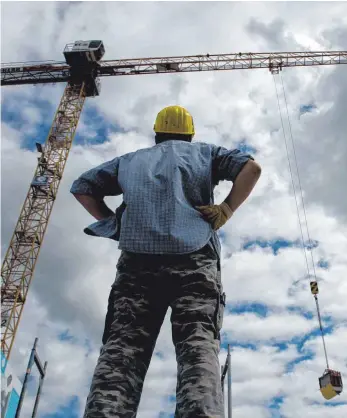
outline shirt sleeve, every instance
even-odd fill
[[[104,163],[82,174],[78,179],[74,181],[70,190],[71,193],[76,194],[89,195],[98,198],[103,198],[106,196],[116,196],[123,193],[118,181],[118,173],[120,158],[116,158],[112,160]]]
[[[226,180],[234,182],[240,172],[244,166],[250,159],[253,160],[255,159],[248,153],[244,153],[237,149],[229,150],[223,147],[217,147],[217,146],[213,149],[212,158],[213,156],[212,169],[213,182],[217,185],[219,181]]]

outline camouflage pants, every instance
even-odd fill
[[[169,305],[171,308],[172,336],[177,358],[176,418],[223,418],[224,412],[220,379],[220,369],[218,357],[220,346],[220,330],[222,323],[225,301],[225,295],[222,290],[218,257],[209,244],[202,249],[188,255],[146,255],[123,252],[117,264],[117,275],[110,294],[101,351],[94,374],[87,402],[84,418],[132,418],[136,416],[144,381],[151,359],[157,338]]]

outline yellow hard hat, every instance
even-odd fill
[[[163,109],[158,113],[154,126],[154,131],[157,133],[174,133],[179,134],[190,135],[194,136],[195,133],[193,119],[189,112],[184,108],[180,106],[177,105],[173,106],[169,106]]]

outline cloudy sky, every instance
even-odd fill
[[[227,343],[232,345],[233,418],[347,417],[347,394],[326,403],[320,394],[317,380],[326,368],[313,297],[310,293],[304,254],[300,244],[300,232],[273,77],[267,70],[240,70],[220,73],[204,73],[103,78],[101,97],[87,100],[51,218],[11,357],[11,365],[22,379],[34,338],[39,336],[39,356],[49,362],[39,418],[76,418],[81,416],[100,347],[108,294],[115,275],[119,251],[116,243],[83,235],[83,228],[93,221],[68,191],[72,183],[85,170],[117,156],[153,145],[152,125],[156,114],[165,105],[178,104],[186,106],[194,116],[197,134],[195,140],[219,144],[229,148],[244,147],[251,149],[264,172],[252,196],[221,231],[223,247],[223,279],[227,300],[220,360],[225,363]],[[242,52],[266,52],[320,50],[346,50],[347,28],[347,2],[234,3],[230,2],[117,2],[6,2],[2,4],[1,62],[64,59],[62,52],[65,44],[77,40],[103,39],[106,50],[105,59]],[[347,196],[346,192],[347,158],[347,65],[307,68],[285,69],[282,73],[303,192],[316,272],[320,286],[320,301],[330,365],[347,377]],[[44,142],[64,85],[2,87],[2,159],[2,215],[1,252],[5,252],[36,166],[35,142]],[[146,380],[138,418],[167,418],[173,416],[176,368],[169,323],[165,320]],[[23,416],[29,416],[37,381],[35,371],[24,406]],[[280,77],[275,76],[287,139],[289,130]],[[221,203],[232,185],[224,182],[216,190],[216,201]],[[115,209],[120,202],[120,198],[108,198],[107,203]],[[293,149],[289,143],[290,160],[293,165]]]

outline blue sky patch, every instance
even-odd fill
[[[176,401],[176,395],[174,394],[168,396],[168,401],[171,403],[175,403]]]
[[[258,246],[258,247],[265,248],[271,248],[273,252],[274,255],[277,255],[279,250],[283,248],[287,248],[295,246],[297,246],[300,244],[297,242],[291,241],[283,239],[279,239],[270,241],[263,240],[257,239],[259,240],[252,240],[245,242],[242,248],[245,250],[251,249]]]
[[[316,105],[312,104],[309,104],[305,105],[301,105],[299,111],[301,116],[302,114],[303,116],[303,114],[312,112],[313,110],[317,108]]]
[[[284,397],[282,396],[276,396],[272,398],[268,404],[268,408],[271,409],[280,409],[281,406],[284,400]]]
[[[253,302],[255,303],[243,303],[235,304],[231,303],[227,304],[227,309],[226,309],[228,313],[236,314],[253,313],[254,313],[258,316],[264,318],[269,314],[269,307],[264,304]]]
[[[309,250],[313,249],[318,247],[319,244],[320,243],[316,240],[311,239],[310,241],[306,241],[305,244],[305,248],[307,248]]]
[[[110,125],[106,123],[104,117],[100,113],[95,107],[94,105],[87,102],[84,107],[82,112],[81,119],[84,125],[84,130],[86,129],[95,135],[91,136],[85,137],[77,126],[76,134],[74,140],[74,145],[90,145],[101,144],[107,142],[110,134],[112,130]],[[118,130],[121,131],[120,127]]]
[[[285,342],[282,342],[278,343],[273,343],[272,346],[279,349],[277,350],[279,351],[284,351],[288,349],[288,344]]]
[[[158,416],[156,417],[161,418],[174,418],[174,413],[164,412],[165,411],[160,411]],[[172,395],[168,395],[167,398],[168,403],[172,405],[174,408],[174,406],[176,402],[176,398],[175,394],[170,394]]]
[[[87,129],[95,135],[92,136],[84,137],[83,132],[82,134],[77,126],[76,134],[74,140],[74,144],[79,145],[90,145],[101,144],[109,141],[109,136],[113,133],[124,133],[128,132],[119,125],[106,121],[104,117],[94,105],[92,102],[87,101],[82,112],[81,119],[84,125],[84,130]]]
[[[217,234],[221,242],[222,245],[226,240],[226,233],[220,229],[217,232]]]
[[[236,341],[231,338],[228,339],[226,334],[222,333],[221,340],[221,349],[223,349],[227,351],[228,345],[229,343],[231,346],[231,348],[236,347],[242,348],[254,351],[258,350],[257,349],[257,345],[252,343],[244,343]]]
[[[322,259],[320,260],[319,260],[317,264],[318,266],[319,267],[323,269],[328,270],[330,267],[330,263],[327,261]]]
[[[30,106],[38,110],[41,116],[41,123],[37,123],[36,125],[32,125],[30,121],[25,118],[24,114],[20,112],[20,107],[12,107],[10,102],[5,98],[1,113],[2,121],[9,125],[13,129],[18,131],[23,134],[21,147],[32,151],[36,149],[35,142],[44,143],[48,134],[52,122],[55,114],[55,110],[48,101],[35,98],[30,104]],[[25,133],[28,126],[34,128],[34,132]]]
[[[347,402],[341,401],[325,401],[324,404],[325,406],[334,407],[342,406],[347,405]],[[321,406],[321,403],[316,401],[313,401],[312,404],[313,405]]]
[[[300,315],[304,317],[309,320],[313,319],[314,318],[314,314],[312,312],[306,311],[300,307],[292,306],[291,306],[287,308],[288,312],[293,313],[299,314]]]
[[[32,151],[36,150],[36,142],[43,144],[45,143],[57,109],[59,105],[58,102],[55,107],[48,101],[36,97],[29,102],[29,106],[38,111],[41,117],[39,123],[33,125],[25,116],[24,111],[12,104],[12,100],[5,97],[1,112],[2,120],[12,128],[22,133],[22,140],[21,147]],[[127,132],[118,125],[107,123],[104,117],[96,108],[93,103],[86,101],[81,116],[84,126],[92,135],[87,137],[81,133],[78,124],[73,144],[81,145],[89,145],[101,144],[108,141],[109,135],[114,132]],[[25,133],[29,125],[32,131],[27,134]]]
[[[293,248],[291,247],[301,248],[302,246],[301,241],[298,240],[294,241],[287,240],[283,238],[279,238],[275,240],[268,240],[270,241],[260,239],[254,240],[249,240],[245,241],[242,247],[243,251],[244,250],[252,249],[256,247],[267,248],[271,248],[274,255],[278,254],[279,250],[286,248]],[[305,248],[312,249],[318,247],[319,243],[315,240],[311,240],[310,242],[305,242]]]
[[[163,411],[159,411],[161,412],[159,413],[158,418],[174,418],[174,413],[168,413]]]
[[[295,367],[295,366],[301,362],[309,360],[312,360],[314,357],[313,353],[308,353],[310,354],[303,355],[298,357],[294,360],[287,363],[285,368],[285,372],[288,373],[292,373]]]
[[[267,407],[271,414],[270,417],[273,418],[284,418],[284,414],[283,416],[280,411],[282,405],[284,401],[284,396],[276,396],[272,398],[267,405]]]
[[[93,351],[93,350],[91,342],[89,339],[85,339],[84,344],[83,344],[87,351],[85,355],[87,358]]]
[[[71,341],[75,338],[69,333],[69,329],[66,329],[66,330],[59,334],[58,335],[58,340],[63,341]]]
[[[6,106],[6,99],[5,102],[1,110],[1,115],[2,121],[9,125],[12,129],[20,130],[25,121],[21,114],[17,112],[9,110]]]
[[[236,144],[235,148],[239,149],[241,152],[248,153],[252,155],[256,154],[257,152],[256,148],[252,147],[251,145],[247,143],[246,139],[242,139],[241,141]]]
[[[305,355],[311,354],[311,353],[307,351],[305,352],[303,351],[304,345],[306,342],[312,339],[320,336],[321,334],[319,327],[318,320],[317,321],[317,326],[314,330],[309,333],[308,333],[303,336],[297,336],[291,339],[289,342],[296,345],[299,353],[301,353]],[[326,335],[332,333],[333,329],[333,325],[329,325],[324,327],[324,325],[323,324],[323,329],[324,335]],[[322,318],[323,320],[324,322],[324,318]]]
[[[92,145],[101,144],[107,142],[108,142],[109,131],[105,125],[104,125],[96,127],[96,126],[91,127],[89,131],[94,132],[94,135],[91,137],[88,136],[87,138],[82,134],[84,133],[80,133],[78,127],[76,133],[74,138],[73,145],[81,145],[83,146],[88,145]]]
[[[73,396],[66,405],[60,407],[56,412],[43,415],[42,418],[79,418],[79,400],[77,396]]]

